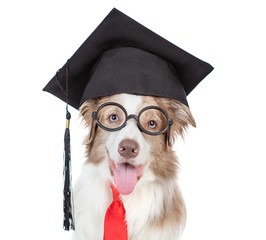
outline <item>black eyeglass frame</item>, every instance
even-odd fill
[[[166,132],[169,127],[168,144],[169,146],[170,144],[170,134],[171,126],[173,125],[173,121],[170,117],[169,119],[167,112],[163,109],[157,106],[148,106],[144,108],[139,112],[138,116],[134,114],[131,114],[128,116],[126,109],[121,105],[115,102],[108,102],[103,104],[98,108],[96,112],[92,112],[92,122],[91,127],[90,138],[88,139],[91,139],[92,135],[94,121],[103,129],[107,131],[112,132],[118,131],[122,129],[126,126],[128,120],[131,119],[135,119],[137,122],[138,128],[143,132],[149,135],[153,135],[154,136],[162,134]],[[165,116],[167,120],[166,127],[162,130],[158,132],[150,132],[143,128],[139,121],[140,117],[142,113],[150,109],[155,109],[161,111]],[[124,123],[120,126],[116,128],[108,128],[101,124],[99,120],[98,121],[98,116],[101,109],[109,105],[113,105],[120,108],[123,111],[125,115],[125,119]]]

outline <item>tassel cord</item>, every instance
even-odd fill
[[[63,205],[64,219],[63,224],[64,230],[65,230],[69,231],[70,229],[75,230],[74,219],[74,212],[72,188],[72,182],[71,163],[71,159],[70,138],[70,130],[69,128],[71,116],[70,112],[68,110],[68,62],[67,60],[66,69],[66,87],[65,91],[66,101],[66,126],[64,138],[64,162],[63,175],[64,183],[63,198],[64,196]],[[56,78],[58,81],[57,77]]]

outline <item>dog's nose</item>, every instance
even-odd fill
[[[135,158],[138,155],[139,151],[139,146],[137,142],[133,140],[126,139],[122,141],[121,141],[119,145],[118,151],[121,156],[127,159],[131,158]]]

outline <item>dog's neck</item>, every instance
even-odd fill
[[[163,227],[165,231],[167,228],[172,226],[172,224],[168,224],[169,220],[165,216],[173,215],[170,220],[176,228],[180,225],[178,222],[177,216],[181,211],[177,211],[176,206],[172,201],[180,197],[176,185],[169,182],[155,181],[149,182],[153,177],[151,172],[148,170],[145,177],[141,179],[132,193],[128,195],[121,195],[121,199],[124,205],[126,212],[126,219],[128,227],[128,231],[129,239],[149,239],[149,232],[145,231],[152,228],[156,231]],[[91,164],[87,164],[84,168],[75,188],[74,197],[76,226],[77,232],[83,236],[89,236],[83,239],[102,239],[105,213],[112,201],[112,193],[110,187],[110,182],[111,176],[105,162],[103,162],[99,165],[95,166]],[[136,238],[136,236],[142,236],[143,238]],[[97,228],[94,226],[100,226]],[[165,238],[157,238],[161,239]]]

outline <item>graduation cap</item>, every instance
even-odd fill
[[[119,93],[124,93],[164,97],[175,99],[188,106],[187,95],[214,69],[211,65],[197,58],[168,41],[145,27],[121,12],[114,8],[67,62],[56,74],[46,86],[43,90],[49,92],[64,101],[68,104],[77,109],[87,100]],[[67,172],[70,168],[69,164],[65,164],[65,190],[65,201],[69,203],[64,205],[65,218],[64,227],[67,230],[74,227],[69,199],[71,198],[71,172]],[[66,145],[69,145],[69,123],[70,115],[67,108]],[[67,146],[65,150],[65,154],[70,160],[70,150]]]

